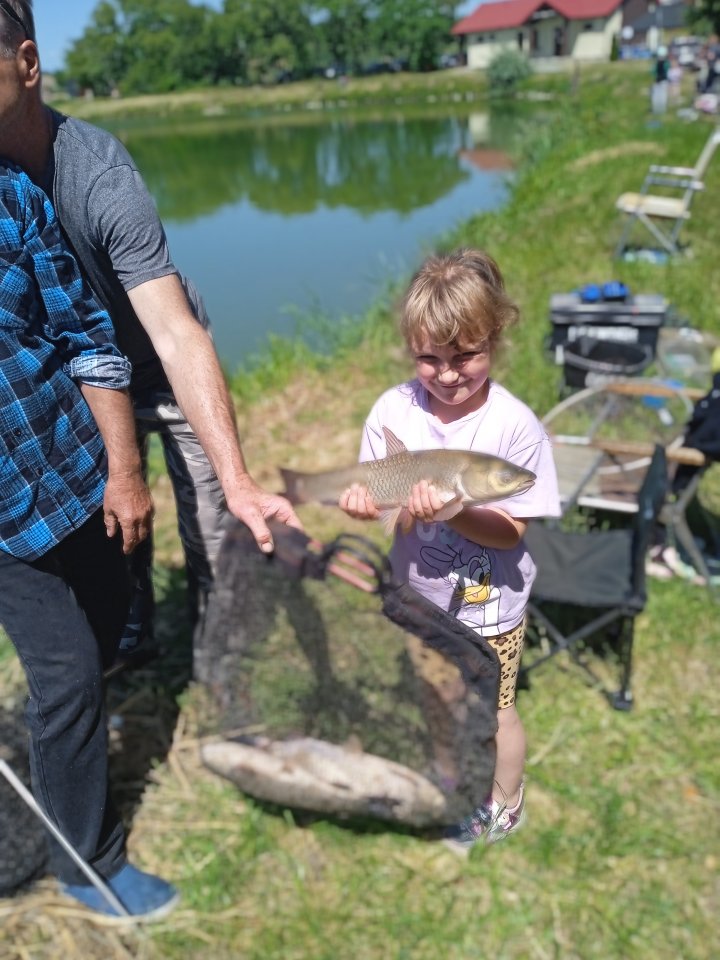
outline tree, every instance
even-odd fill
[[[368,55],[369,41],[369,33],[374,4],[371,0],[328,0],[316,9],[316,28],[321,34],[328,59],[328,66],[338,66],[350,73],[358,73]]]
[[[214,52],[211,41],[214,22],[220,15],[209,8],[192,4],[189,0],[102,0],[92,15],[90,26],[72,46],[67,56],[64,77],[97,94],[106,95],[117,88],[126,93],[135,93],[170,90],[194,84],[216,80]]]
[[[107,95],[117,86],[124,75],[127,68],[124,45],[124,37],[120,26],[119,11],[115,3],[108,0],[103,0],[94,12],[89,26],[78,40],[73,43],[67,55],[64,78],[77,84],[81,90],[88,89],[99,95]]]
[[[492,93],[501,96],[515,96],[518,84],[529,77],[532,71],[529,63],[526,57],[518,51],[513,49],[501,50],[490,62],[487,71],[488,84]]]
[[[313,27],[310,18],[310,7],[301,0],[225,0],[224,13],[224,24],[231,47],[242,64],[244,77],[251,83],[272,83],[290,76],[306,76],[311,70],[314,45]]]
[[[440,55],[447,44],[455,18],[454,14],[456,3],[443,0],[376,0],[373,28],[378,45],[386,56],[406,61],[412,71],[430,70],[437,68]]]
[[[694,25],[705,23],[709,24],[711,31],[716,34],[720,34],[720,0],[700,0],[695,5],[689,8],[686,13],[686,18],[689,24]]]

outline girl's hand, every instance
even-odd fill
[[[420,521],[428,523],[435,521],[437,515],[446,505],[439,495],[435,486],[424,479],[414,486],[408,501],[407,509],[411,516]]]
[[[341,495],[338,506],[350,516],[356,519],[367,520],[374,520],[380,518],[380,512],[375,505],[366,488],[357,484],[354,484]]]

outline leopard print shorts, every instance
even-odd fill
[[[517,679],[523,650],[525,633],[525,620],[511,630],[497,636],[485,638],[488,643],[498,654],[501,668],[498,706],[500,710],[514,704]]]

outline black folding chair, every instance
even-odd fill
[[[616,709],[630,710],[632,703],[632,692],[630,687],[635,618],[646,604],[645,561],[659,512],[664,502],[667,486],[667,467],[664,447],[657,445],[638,495],[638,511],[632,515],[631,525],[618,529],[573,532],[539,521],[530,522],[526,536],[527,544],[538,570],[528,606],[528,646],[521,673],[521,686],[529,673],[564,649],[597,681],[589,666],[579,657],[584,641],[602,634],[616,636],[620,668],[620,685],[618,691],[608,692],[608,698]],[[549,648],[532,660],[533,638],[550,644]]]

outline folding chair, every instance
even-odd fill
[[[691,502],[697,502],[708,530],[716,541],[714,524],[709,513],[696,498],[703,477],[714,462],[720,461],[720,372],[714,372],[712,389],[699,399],[685,428],[683,439],[684,447],[696,451],[701,459],[695,463],[679,462],[672,480],[669,497],[660,514],[660,523],[666,526],[671,537],[685,552],[695,569],[703,578],[709,589],[713,590],[713,581],[704,556],[696,542],[687,520],[687,514]],[[717,541],[714,545],[717,550]]]
[[[626,218],[620,239],[615,250],[615,257],[621,257],[626,247],[630,233],[635,222],[640,222],[669,254],[676,254],[680,252],[678,237],[683,224],[690,218],[690,206],[696,193],[704,189],[704,177],[711,159],[720,141],[720,127],[716,127],[708,139],[694,167],[651,165],[639,192],[625,192],[616,201],[616,207]],[[655,187],[667,188],[675,194],[653,193],[649,191]]]
[[[643,610],[646,602],[645,559],[667,489],[667,467],[665,449],[657,444],[638,495],[638,509],[629,525],[619,529],[572,532],[538,521],[531,522],[526,533],[526,542],[538,570],[528,606],[528,638],[540,639],[543,634],[550,647],[529,663],[523,662],[521,677],[526,680],[528,673],[564,649],[597,681],[593,673],[579,656],[582,643],[587,639],[610,631],[617,636],[620,665],[620,685],[618,691],[606,692],[611,703],[617,709],[629,710],[633,704],[630,686],[635,617]],[[579,627],[575,616],[582,612],[584,621]],[[529,644],[525,656],[531,655],[532,648]]]

